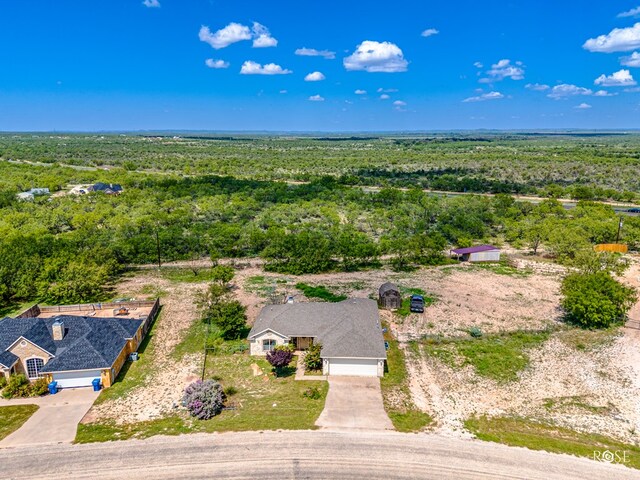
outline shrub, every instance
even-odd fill
[[[322,368],[322,360],[320,355],[322,347],[320,343],[313,343],[308,349],[305,355],[304,360],[306,370],[318,370]]]
[[[563,281],[561,291],[564,296],[562,305],[566,312],[566,317],[568,321],[586,328],[606,328],[614,324],[623,322],[627,313],[636,300],[636,292],[631,288],[623,285],[606,272],[602,271],[594,273],[576,273],[568,275]]]
[[[308,387],[303,393],[303,397],[309,399],[315,400],[320,399],[321,395],[320,391],[318,387]]]
[[[472,327],[469,329],[469,333],[472,337],[477,338],[483,337],[482,336],[483,334],[479,327]]]
[[[237,392],[237,390],[234,386],[230,386],[226,388],[225,387],[224,392],[225,396],[228,397],[236,394]]]
[[[9,380],[6,386],[3,390],[2,394],[4,398],[25,397],[29,396],[30,386],[28,379],[23,374],[19,374],[10,376]]]
[[[269,363],[273,366],[277,375],[281,372],[283,368],[287,367],[291,362],[293,358],[293,352],[289,349],[277,348],[267,353],[266,358]]]
[[[221,385],[213,380],[206,380],[204,381],[198,380],[187,387],[184,392],[183,403],[192,416],[202,420],[208,420],[221,412],[224,402],[224,394]]]
[[[0,389],[2,389],[7,385],[7,381],[5,376],[3,375],[1,375],[0,378]]]
[[[44,378],[40,378],[30,384],[29,389],[29,397],[33,397],[45,395],[48,393],[48,381]]]

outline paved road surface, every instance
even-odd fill
[[[476,480],[515,479],[563,480],[572,479],[623,480],[640,478],[640,472],[623,467],[569,456],[537,452],[477,441],[463,440],[434,435],[405,434],[384,432],[361,432],[295,431],[291,432],[250,432],[207,435],[203,434],[84,445],[65,445],[30,448],[0,449],[0,462],[3,478],[30,479],[34,478],[113,479],[133,479],[270,478],[293,479],[301,478],[334,479],[472,479]]]
[[[58,394],[35,398],[5,400],[0,398],[0,406],[6,405],[35,404],[40,407],[20,428],[0,441],[0,448],[7,447],[30,446],[63,442],[70,443],[75,439],[78,424],[93,404],[99,393],[94,391],[90,388],[79,388],[77,389],[63,389]]]
[[[375,377],[328,376],[329,389],[324,409],[315,424],[323,428],[342,429],[393,430],[393,426],[384,409],[380,385],[380,379]]]

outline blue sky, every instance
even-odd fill
[[[464,129],[611,128],[640,128],[640,0],[608,2],[563,1],[511,2],[443,1],[349,2],[333,0],[314,1],[140,0],[106,2],[5,0],[0,7],[0,130],[117,130],[162,129],[306,131],[375,131]]]

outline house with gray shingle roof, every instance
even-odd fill
[[[323,375],[383,376],[386,351],[377,303],[374,299],[354,298],[335,303],[314,302],[300,303],[291,303],[265,306],[261,311],[248,336],[251,343],[250,350],[252,355],[264,355],[279,345],[292,344],[296,349],[304,350],[314,343],[322,344],[321,355],[323,362]]]
[[[33,380],[44,377],[58,382],[60,388],[90,386],[93,379],[100,378],[103,386],[107,387],[111,385],[131,352],[136,351],[143,337],[144,320],[129,318],[110,318],[64,315],[60,315],[48,318],[4,318],[0,320],[0,373],[7,377],[13,374],[24,374],[28,379]]]

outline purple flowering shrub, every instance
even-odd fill
[[[219,383],[213,380],[207,380],[203,381],[199,380],[186,387],[183,397],[183,403],[192,416],[202,420],[207,420],[220,413],[224,403],[224,395],[222,387]]]
[[[275,369],[277,375],[286,367],[290,364],[293,358],[293,353],[290,349],[282,348],[277,348],[267,353],[266,359]]]

